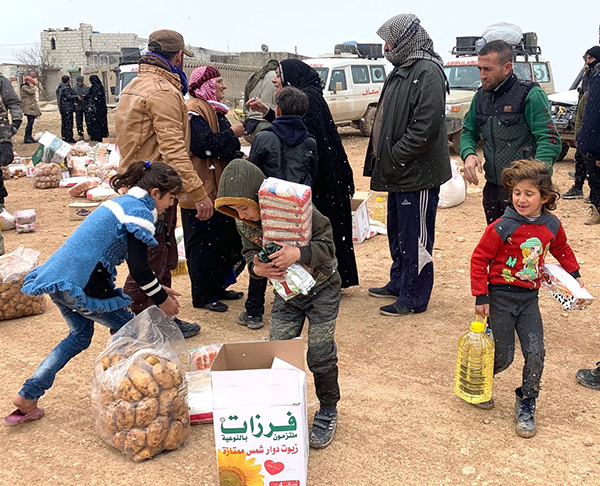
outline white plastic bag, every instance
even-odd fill
[[[4,208],[0,214],[0,229],[1,231],[5,231],[10,230],[15,228],[15,219],[13,215],[12,215]]]
[[[451,158],[452,172],[452,178],[440,186],[438,208],[450,208],[462,204],[466,198],[466,185],[464,180],[458,169],[455,161]]]
[[[482,35],[486,42],[489,42],[495,40],[502,40],[513,46],[519,44],[522,39],[522,32],[520,27],[514,24],[503,22],[499,22],[490,25],[485,29]]]

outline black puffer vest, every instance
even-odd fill
[[[535,158],[537,143],[525,118],[525,102],[530,90],[538,84],[531,81],[518,79],[513,71],[499,88],[493,92],[489,93],[480,88],[477,93],[476,100],[476,118],[484,143],[484,170],[488,181],[497,185],[501,185],[501,172],[515,160]]]

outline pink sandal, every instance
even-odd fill
[[[37,420],[41,418],[44,414],[43,408],[38,407],[25,414],[18,409],[3,419],[4,424],[8,426],[14,426],[22,424],[26,422]]]

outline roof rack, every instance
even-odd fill
[[[534,56],[537,62],[542,52],[537,40],[537,34],[534,32],[527,32],[522,35],[521,42],[513,47],[514,55],[523,55],[527,60],[529,56]],[[451,54],[457,57],[466,56],[473,56],[477,55],[483,46],[479,46],[477,41],[481,40],[481,36],[463,36],[459,37],[456,37],[456,45],[451,49]]]
[[[336,44],[334,48],[334,54],[337,55],[349,54],[358,56],[359,58],[376,59],[383,57],[382,44],[349,43],[347,44]]]

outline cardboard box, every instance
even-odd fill
[[[100,203],[94,202],[78,202],[69,204],[69,220],[76,221],[85,219],[88,215],[100,205]]]
[[[555,264],[545,264],[542,269],[542,283],[561,304],[565,310],[585,310],[592,303],[594,299],[589,292],[580,286],[576,279],[571,276],[561,265]]]
[[[370,228],[366,202],[369,198],[371,194],[366,191],[356,191],[351,203],[352,219],[352,235],[353,243],[358,244],[362,243],[369,235]]]
[[[309,447],[306,402],[306,375],[303,370],[304,362],[303,340],[299,339],[284,341],[268,341],[229,343],[223,345],[211,367],[213,399],[213,418],[218,467],[221,474],[230,467],[244,470],[256,481],[251,484],[263,484],[267,486],[306,486]]]
[[[72,146],[49,132],[45,132],[40,139],[38,148],[32,157],[32,163],[36,165],[41,162],[62,164],[65,158],[71,150]]]

